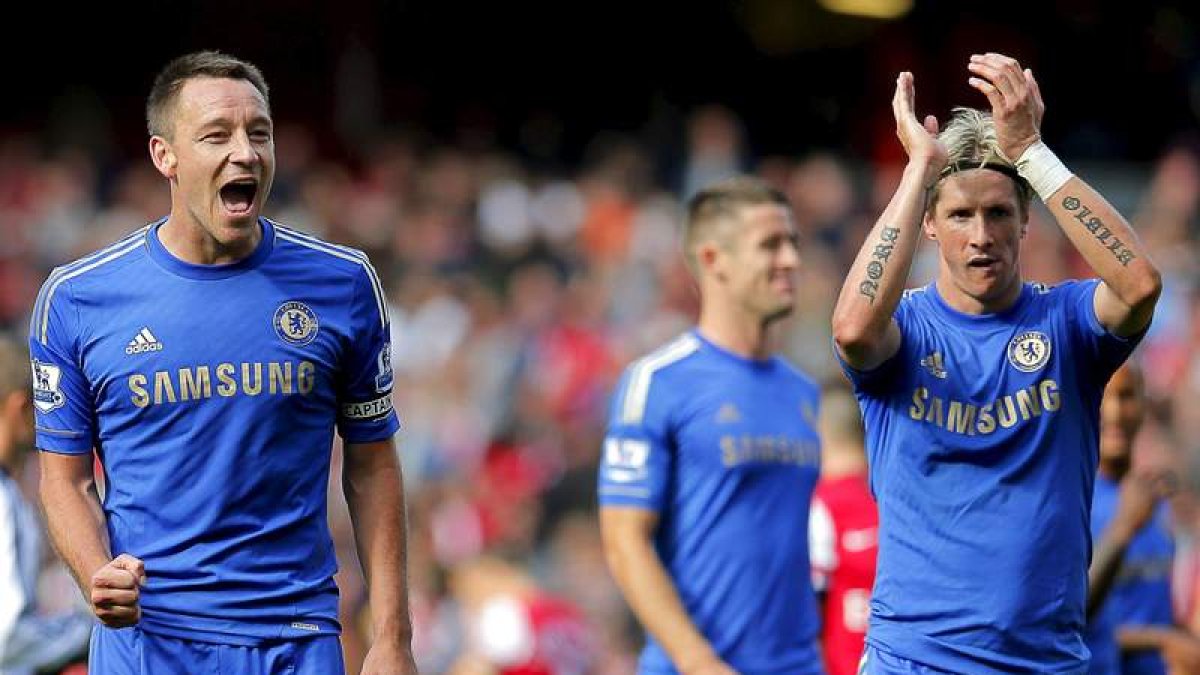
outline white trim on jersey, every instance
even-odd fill
[[[81,266],[70,266],[62,268],[63,272],[56,277],[53,272],[46,283],[47,288],[41,308],[41,318],[38,324],[39,341],[43,344],[47,343],[48,320],[53,296],[59,286],[65,282],[119,258],[140,247],[144,243],[141,237],[129,237],[92,256],[89,263]],[[149,225],[138,232],[143,235],[150,229]],[[78,262],[83,262],[90,259],[86,258]],[[100,254],[108,252],[105,256]]]
[[[684,334],[664,347],[639,361],[633,367],[622,402],[620,419],[623,424],[637,424],[643,420],[652,378],[655,372],[695,352],[700,346],[699,340],[691,334]]]
[[[47,291],[54,280],[58,277],[100,257],[139,238],[144,240],[144,236],[155,223],[151,223],[136,230],[117,241],[101,249],[65,265],[59,266],[52,270],[43,284],[34,305],[32,314],[33,322],[31,326],[31,334],[39,326],[42,313],[48,302]]]
[[[365,255],[359,251],[320,240],[270,221],[273,225],[277,236],[282,239],[362,266],[366,272],[371,283],[381,320],[381,327],[386,328],[389,320],[387,306],[382,285],[374,268]]]

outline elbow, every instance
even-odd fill
[[[1128,306],[1136,311],[1147,311],[1153,309],[1162,293],[1163,285],[1161,274],[1156,268],[1151,265],[1147,264],[1144,271],[1132,281],[1126,291],[1126,297],[1122,298]]]
[[[859,320],[836,313],[833,318],[832,331],[833,339],[837,347],[843,355],[851,358],[855,355],[870,352],[875,336],[866,324]]]

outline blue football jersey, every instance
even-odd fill
[[[1151,521],[1135,534],[1126,550],[1119,572],[1109,593],[1089,628],[1088,645],[1093,651],[1113,649],[1120,653],[1115,641],[1115,633],[1122,625],[1171,627],[1174,621],[1170,583],[1174,558],[1174,544],[1171,534],[1169,509],[1165,503],[1159,505]],[[1092,532],[1094,537],[1100,537],[1115,515],[1119,496],[1119,484],[1100,474],[1097,478],[1092,511]],[[1112,671],[1128,675],[1165,675],[1167,671],[1165,661],[1157,650],[1137,650],[1122,654],[1118,668]],[[1092,673],[1103,672],[1093,664]]]
[[[654,543],[691,619],[725,661],[742,673],[821,673],[815,642],[819,624],[809,570],[807,526],[809,505],[819,470],[819,441],[815,430],[819,389],[810,379],[780,359],[750,360],[722,350],[693,330],[626,369],[613,400],[597,484],[601,506],[627,506],[655,511],[660,517]],[[642,673],[676,673],[665,652],[649,635],[639,663]]]
[[[968,315],[948,307],[933,284],[906,292],[894,314],[903,338],[894,357],[868,373],[846,367],[863,410],[872,489],[880,509],[879,557],[867,641],[876,648],[923,664],[955,673],[992,672],[1084,673],[1089,655],[1083,642],[1087,573],[1091,550],[1089,512],[1098,458],[1099,406],[1105,384],[1138,341],[1114,336],[1099,323],[1093,305],[1097,280],[1047,287],[1027,283],[1013,306],[996,314]]]
[[[141,596],[143,630],[203,641],[255,644],[263,639],[337,633],[336,559],[326,519],[327,489],[334,427],[347,443],[389,439],[399,426],[392,408],[389,326],[382,286],[365,256],[261,219],[262,242],[248,258],[227,265],[190,265],[169,254],[157,236],[158,223],[145,227],[110,247],[53,271],[43,286],[30,320],[37,446],[45,452],[79,454],[98,452],[106,487],[103,504],[113,556],[126,552],[144,561],[148,580]]]

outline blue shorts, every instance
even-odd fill
[[[857,671],[858,675],[954,675],[946,671],[919,663],[878,649],[868,644],[866,646]]]
[[[97,625],[92,634],[89,655],[89,674],[94,675],[320,675],[344,674],[344,663],[339,638],[333,635],[323,635],[300,639],[265,641],[255,646],[246,646],[200,642],[148,633],[136,627],[115,629]]]

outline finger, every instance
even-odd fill
[[[144,584],[146,580],[145,569],[143,561],[127,553],[123,553],[113,560],[110,564],[115,567],[130,572],[139,583]]]
[[[913,114],[914,91],[912,74],[906,71],[900,73],[897,79],[897,84],[896,95],[894,100],[896,107],[898,118],[906,118]]]
[[[969,67],[973,66],[988,71],[988,79],[1005,93],[1022,93],[1026,86],[1020,64],[1016,60],[998,53],[991,52],[983,55],[973,55],[970,60]]]
[[[968,84],[985,95],[994,111],[1003,107],[1004,103],[1003,96],[996,87],[986,80],[973,77],[968,79]]]
[[[1030,68],[1023,71],[1023,72],[1029,92],[1034,101],[1039,113],[1040,120],[1040,113],[1044,108],[1044,104],[1040,88]]]
[[[140,596],[137,589],[117,589],[95,588],[91,594],[91,601],[94,606],[133,606],[137,604]]]
[[[999,68],[989,63],[983,62],[974,62],[968,65],[968,70],[978,77],[987,81],[1000,92],[1004,101],[1016,101],[1019,93],[1013,86],[1011,82]]]
[[[934,115],[927,115],[924,120],[924,126],[926,130],[930,135],[935,136],[939,133],[939,125],[937,119]]]
[[[97,609],[95,612],[96,617],[108,627],[117,628],[122,628],[136,625],[140,619],[141,613],[139,608],[113,608]]]
[[[138,585],[137,580],[132,573],[126,570],[115,568],[111,566],[106,566],[94,575],[92,581],[92,587],[97,588],[130,589],[134,588]]]

